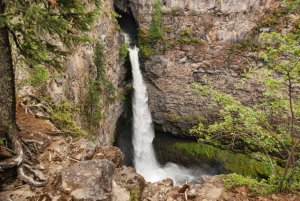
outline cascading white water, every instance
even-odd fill
[[[199,178],[202,172],[200,169],[188,169],[177,165],[173,163],[169,163],[162,167],[159,164],[156,159],[152,143],[154,138],[154,130],[152,124],[152,120],[151,115],[148,104],[148,97],[146,85],[143,78],[139,65],[139,59],[138,54],[139,50],[136,46],[132,48],[129,48],[129,54],[132,67],[133,81],[134,94],[133,99],[133,113],[134,117],[133,122],[134,133],[133,137],[134,155],[134,163],[136,171],[143,176],[147,181],[152,182],[158,181],[167,178],[171,178],[175,183],[178,182],[191,181]],[[128,37],[125,37],[128,41]]]
[[[135,167],[137,172],[145,176],[147,180],[152,180],[153,175],[151,175],[154,170],[160,168],[156,160],[153,147],[152,142],[154,138],[154,131],[152,125],[152,120],[148,105],[148,98],[146,86],[143,79],[142,74],[139,67],[138,52],[138,47],[133,48],[129,48],[130,59],[132,67],[133,79],[134,96],[133,97],[133,113],[134,117],[133,122],[134,131],[133,140],[134,151],[135,151],[134,157],[134,161]]]

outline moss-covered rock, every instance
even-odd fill
[[[220,164],[224,168],[225,172],[235,173],[247,176],[264,178],[268,178],[272,173],[270,167],[266,163],[256,160],[245,154],[240,153],[236,153],[229,151],[220,149],[213,146],[212,145],[202,144],[195,142],[185,142],[165,143],[161,143],[157,141],[156,142],[156,147],[162,148],[164,152],[169,152],[176,156],[179,155],[184,158],[188,158],[192,161],[204,161],[213,164]]]

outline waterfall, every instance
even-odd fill
[[[192,181],[199,178],[203,172],[199,168],[195,169],[191,168],[188,169],[180,166],[173,163],[167,163],[165,166],[161,167],[156,159],[152,143],[154,138],[154,132],[151,115],[148,104],[148,97],[146,85],[143,78],[139,65],[139,59],[138,55],[139,49],[135,46],[129,48],[129,52],[130,60],[132,66],[133,82],[134,93],[133,100],[133,113],[134,117],[133,122],[133,130],[134,164],[136,171],[144,177],[146,181],[153,182],[161,180],[167,178],[171,178],[175,183],[178,182]],[[125,38],[128,43],[129,38],[125,34]]]
[[[141,71],[139,65],[139,60],[138,55],[139,49],[136,47],[132,48],[129,48],[130,59],[132,67],[133,81],[134,94],[133,99],[133,113],[134,117],[133,122],[133,135],[134,157],[134,163],[136,171],[145,177],[145,179],[150,181],[155,179],[154,170],[157,170],[159,167],[157,160],[156,160],[153,147],[152,142],[154,138],[154,132],[152,124],[152,120],[151,115],[148,104],[148,96],[145,82],[144,82]]]

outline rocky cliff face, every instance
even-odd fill
[[[242,73],[246,72],[253,63],[257,64],[253,53],[238,48],[241,46],[247,46],[246,42],[250,44],[253,37],[253,31],[257,26],[267,15],[267,13],[277,7],[277,3],[272,0],[247,0],[243,1],[237,0],[163,0],[163,22],[164,40],[159,46],[163,47],[147,59],[143,61],[144,71],[147,79],[150,105],[154,121],[158,129],[175,134],[186,134],[188,130],[201,119],[211,120],[213,112],[208,108],[207,98],[195,93],[190,84],[196,82],[209,83],[222,91],[230,93],[244,101],[254,101],[257,97],[258,89],[250,85],[245,88],[238,88],[233,84],[241,78]],[[137,19],[141,28],[148,28],[151,17],[153,1],[138,1],[132,0],[130,5],[133,14]],[[257,31],[263,31],[263,27],[261,29]]]
[[[89,118],[93,118],[93,115],[85,117],[83,115],[86,111],[87,100],[89,97],[89,80],[95,79],[97,72],[97,68],[94,62],[95,56],[95,45],[81,45],[74,48],[71,55],[67,59],[62,71],[58,73],[56,69],[50,67],[47,71],[49,78],[43,82],[43,86],[30,86],[27,81],[33,76],[29,68],[22,67],[22,64],[17,65],[16,75],[18,90],[18,96],[21,97],[25,95],[46,96],[55,103],[66,101],[70,103],[74,108],[72,115],[76,122],[83,128],[94,134],[100,143],[108,144],[112,142],[114,136],[117,120],[121,114],[123,105],[121,99],[123,91],[125,69],[123,65],[124,60],[119,58],[119,50],[122,43],[122,38],[119,32],[119,27],[113,13],[113,5],[110,0],[102,1],[101,13],[88,34],[94,42],[98,41],[103,52],[103,71],[105,75],[106,83],[110,83],[112,91],[109,97],[103,91],[99,95],[99,99],[98,103],[100,109],[96,112],[102,117],[91,130],[88,124]]]

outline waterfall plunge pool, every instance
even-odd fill
[[[132,111],[133,117],[132,128],[130,132],[132,135],[128,135],[126,140],[129,144],[131,138],[131,144],[130,144],[124,145],[124,141],[117,140],[117,144],[125,154],[129,154],[132,158],[131,160],[127,159],[133,165],[137,172],[143,176],[148,182],[154,182],[162,180],[166,178],[171,178],[175,184],[187,182],[192,183],[200,182],[201,175],[211,174],[217,171],[205,164],[186,167],[172,162],[168,162],[163,165],[159,163],[153,145],[153,141],[155,136],[152,119],[148,103],[147,87],[140,68],[139,57],[139,50],[136,46],[128,48],[132,70],[133,80],[133,86],[134,92],[132,98]],[[129,37],[125,33],[125,38],[127,43],[131,42]],[[122,136],[122,132],[121,134],[117,136]]]
[[[132,71],[133,85],[134,90],[127,99],[127,106],[123,116],[119,120],[117,124],[117,133],[115,143],[125,155],[124,163],[129,166],[133,166],[139,174],[141,174],[147,181],[154,182],[167,178],[171,178],[175,184],[186,182],[200,182],[201,175],[214,174],[215,170],[208,165],[200,163],[190,164],[168,162],[167,155],[162,158],[166,159],[163,163],[157,159],[158,152],[161,157],[164,151],[154,149],[153,142],[155,135],[150,110],[148,104],[148,100],[147,87],[144,81],[140,67],[139,60],[139,49],[135,46],[137,39],[137,23],[132,15],[131,11],[126,13],[119,9],[115,5],[115,11],[123,17],[118,18],[118,22],[125,36],[125,41],[129,44],[129,57],[125,63],[131,63],[130,67]]]

